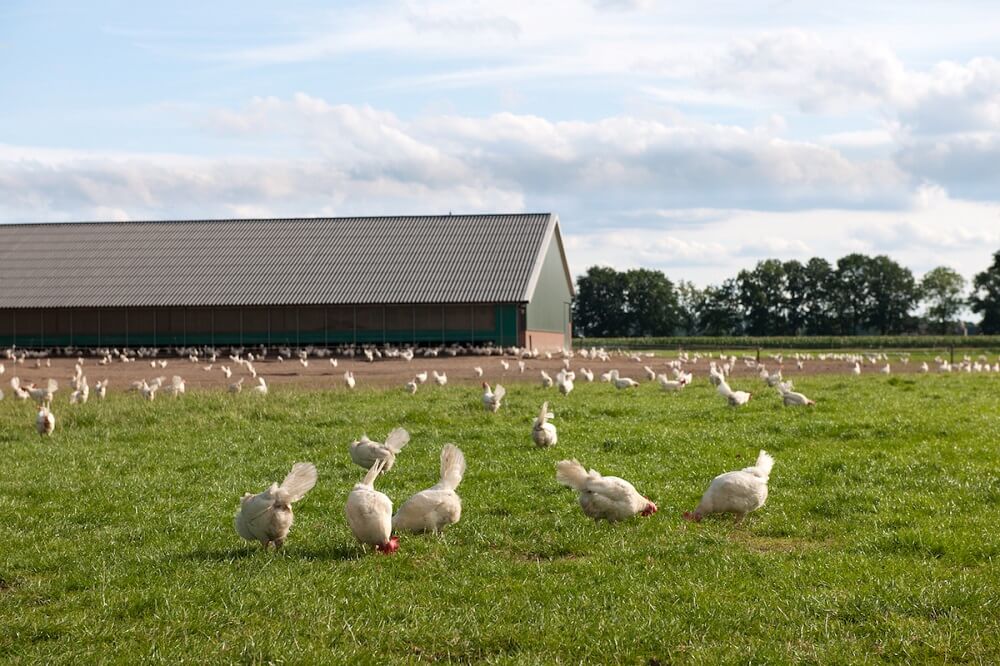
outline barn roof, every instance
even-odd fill
[[[352,304],[465,303],[508,303],[529,301],[549,242],[557,241],[564,256],[556,214],[492,214],[431,216],[18,224],[0,224],[0,308]]]

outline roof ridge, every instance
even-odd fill
[[[450,213],[444,214],[340,216],[271,217],[247,218],[219,218],[173,219],[123,220],[78,220],[35,222],[0,222],[0,227],[37,227],[47,225],[69,226],[78,225],[113,225],[174,224],[233,223],[298,222],[382,220],[380,221],[399,220],[469,218],[549,217],[552,212],[492,213]]]

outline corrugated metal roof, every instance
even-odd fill
[[[350,304],[377,303],[495,303],[527,301],[532,272],[553,237],[558,221],[553,214],[517,214],[336,218],[25,224],[0,225],[0,308]]]

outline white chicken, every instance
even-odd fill
[[[40,436],[51,435],[55,428],[56,420],[54,415],[47,406],[41,406],[36,418],[36,430]]]
[[[15,382],[20,380],[15,376],[11,381],[12,387],[25,389],[28,394],[39,406],[43,405],[50,406],[53,398],[53,394],[58,390],[58,382],[54,379],[48,379],[44,387],[37,387],[34,383],[30,384],[25,387],[15,386]]]
[[[550,388],[553,386],[554,382],[551,376],[545,371],[541,369],[540,373],[541,377],[541,384],[543,388]]]
[[[231,379],[232,375],[232,371],[230,367],[223,365],[219,367],[221,368],[221,370],[227,379]]]
[[[500,409],[502,400],[506,393],[505,387],[497,383],[495,390],[491,390],[490,385],[486,382],[482,382],[484,392],[482,396],[482,404],[486,410],[495,413]]]
[[[418,383],[417,379],[413,379],[406,383],[404,387],[407,392],[412,395],[417,392],[419,383]]]
[[[89,398],[89,385],[86,376],[80,376],[76,383],[78,387],[70,394],[70,404],[85,404]]]
[[[563,395],[568,395],[574,388],[575,372],[564,370],[560,370],[555,379],[559,392]]]
[[[373,545],[376,551],[390,555],[398,550],[398,537],[391,536],[392,526],[392,502],[388,496],[374,489],[374,482],[382,470],[385,462],[379,460],[372,465],[361,482],[355,484],[346,502],[345,511],[350,529],[358,541],[365,545]]]
[[[347,370],[344,374],[344,379],[345,383],[348,388],[353,390],[356,385],[356,380],[353,372]]]
[[[657,378],[662,390],[669,392],[679,391],[685,387],[687,383],[686,379],[671,380],[664,374],[657,375]]]
[[[482,367],[478,366],[477,366],[473,368],[474,373],[477,378],[479,378],[483,376],[483,371]]]
[[[334,358],[330,358],[329,360],[329,364],[334,368],[338,367],[338,360]]]
[[[605,477],[593,470],[587,471],[577,460],[564,460],[557,463],[556,481],[579,492],[579,504],[586,515],[596,520],[602,519],[612,522],[626,519],[638,515],[649,516],[657,511],[656,505],[647,498],[638,493],[632,484],[620,478],[611,476]]]
[[[436,370],[433,373],[433,377],[436,384],[440,386],[444,386],[447,384],[448,380],[446,373],[439,374]]]
[[[594,378],[594,373],[590,370],[586,368],[581,368],[580,371],[581,375],[585,378],[587,382],[593,382]]]
[[[554,425],[547,420],[554,418],[554,414],[548,411],[548,402],[544,402],[542,406],[539,414],[534,421],[532,432],[532,438],[537,447],[548,447],[557,444],[557,431]]]
[[[814,406],[816,403],[808,398],[803,394],[792,390],[791,382],[782,382],[776,387],[778,392],[782,398],[784,406]]]
[[[251,389],[254,393],[262,395],[267,395],[269,390],[264,378],[261,376],[257,376],[258,384]]]
[[[351,460],[356,464],[368,470],[376,461],[383,461],[385,471],[391,470],[395,461],[395,456],[408,444],[410,437],[408,431],[401,427],[393,430],[387,435],[385,443],[374,442],[365,435],[351,443],[349,449]]]
[[[102,400],[106,397],[106,393],[109,380],[105,378],[103,381],[99,380],[95,385],[95,390],[98,398]]]
[[[453,444],[446,444],[442,450],[440,458],[440,481],[430,488],[417,493],[404,502],[392,519],[392,528],[398,531],[439,533],[447,526],[457,523],[461,516],[462,504],[456,490],[462,479],[466,468],[465,458],[461,450]]]
[[[613,383],[618,390],[631,388],[639,386],[639,382],[636,381],[630,378],[614,378]]]
[[[852,375],[857,376],[861,375],[861,366],[859,362],[855,362],[855,363],[852,369]]]
[[[738,522],[742,521],[747,514],[763,506],[768,496],[768,480],[775,460],[765,451],[761,450],[754,466],[722,474],[714,478],[694,511],[684,513],[684,518],[697,523],[706,515],[717,513],[734,513]]]
[[[656,379],[656,373],[648,366],[643,366],[643,369],[646,375],[648,381],[653,381]]]
[[[886,365],[880,369],[880,373],[887,375],[891,374],[891,367],[889,363],[886,363]]]
[[[173,376],[169,385],[163,386],[162,390],[165,394],[174,396],[175,398],[182,394],[184,394],[186,389],[186,382],[179,376]]]
[[[725,398],[730,406],[742,406],[747,404],[752,397],[752,393],[744,391],[736,391],[732,390],[726,381],[721,381],[717,388],[717,392]]]
[[[233,394],[237,394],[241,392],[244,380],[243,376],[236,381],[237,382],[230,383],[228,387],[228,391]]]
[[[416,374],[415,379],[421,384],[425,383],[428,379],[428,375],[427,371],[425,371]]]
[[[249,493],[243,494],[234,521],[236,532],[247,541],[259,541],[265,549],[272,545],[279,550],[286,540],[294,518],[291,505],[304,497],[307,492],[313,488],[317,480],[317,472],[315,466],[310,463],[295,463],[281,485],[274,483],[266,490],[256,495]]]

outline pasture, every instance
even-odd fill
[[[10,397],[0,402],[0,661],[7,663],[155,662],[334,663],[462,662],[532,664],[1000,662],[1000,484],[997,449],[1000,438],[1000,377],[983,374],[835,375],[795,376],[796,387],[819,402],[813,409],[783,408],[776,393],[749,375],[732,383],[756,392],[746,408],[730,409],[708,384],[703,366],[693,385],[673,395],[648,382],[629,392],[581,381],[568,397],[532,384],[513,384],[498,415],[483,411],[475,385],[425,386],[413,397],[398,388],[312,389],[280,384],[266,397],[205,388],[149,403],[120,391],[70,407],[65,388],[56,397],[57,429],[50,439],[35,435],[33,406]],[[403,535],[397,555],[366,554],[354,542],[343,515],[345,498],[364,471],[350,463],[346,445],[364,432],[377,440],[400,424],[413,434],[393,469],[375,484],[396,503],[436,482],[441,445],[456,442],[467,455],[463,519],[440,537]],[[235,535],[232,520],[239,496],[281,480],[295,461],[312,461],[319,468],[319,483],[295,508],[295,524],[282,552],[265,552]],[[573,492],[554,483],[554,463],[564,457],[629,480],[660,507],[656,515],[611,525],[584,518]],[[716,474],[750,465],[762,447],[776,457],[767,505],[738,526],[725,516],[690,525],[681,520]],[[548,399],[560,434],[557,447],[540,451],[530,441],[531,420]]]

